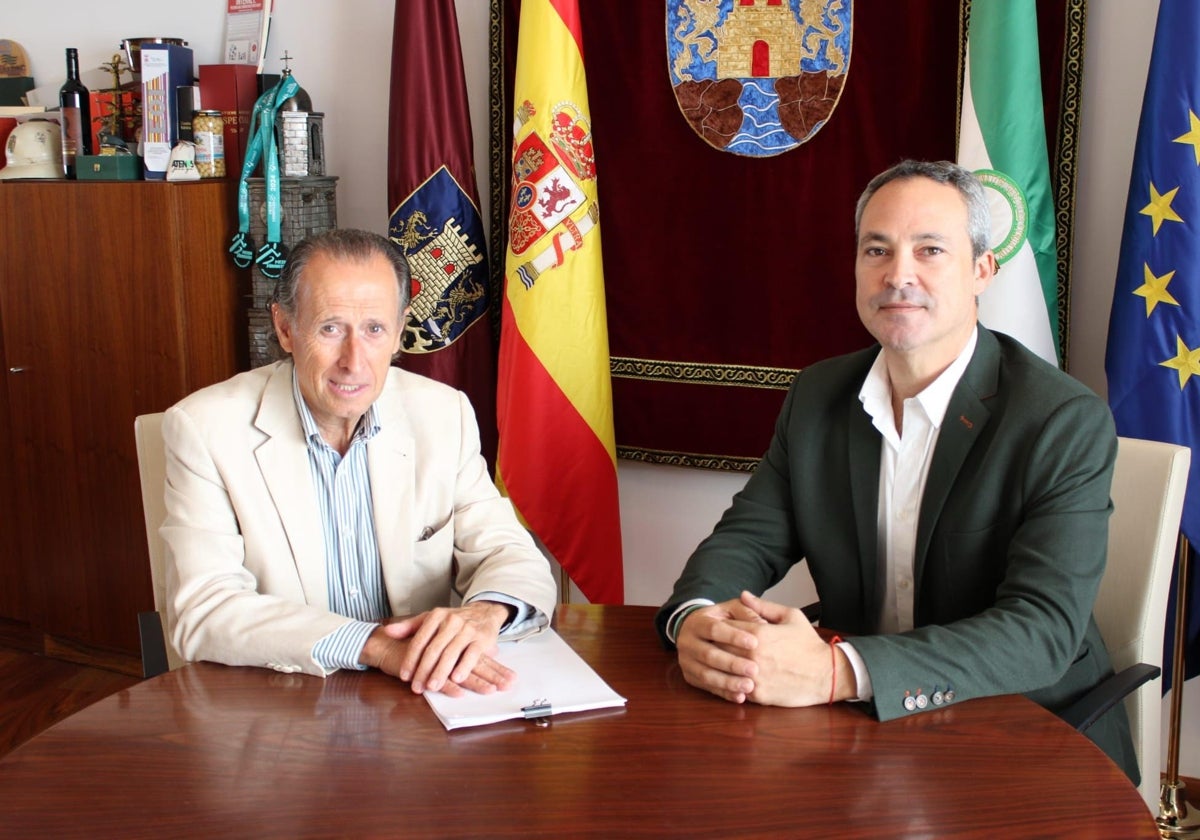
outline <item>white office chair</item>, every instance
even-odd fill
[[[1166,608],[1191,457],[1191,449],[1167,443],[1120,437],[1112,489],[1114,512],[1110,520],[1107,565],[1093,612],[1117,674],[1096,688],[1080,703],[1117,685],[1115,700],[1123,696],[1142,779],[1138,789],[1153,814],[1158,814],[1161,764],[1161,671]],[[1109,706],[1091,707],[1084,721],[1064,713],[1064,718],[1083,729]]]
[[[161,429],[163,413],[137,416],[134,426],[154,599],[155,612],[139,613],[144,676],[149,677],[168,669],[176,668],[185,663],[165,634],[165,566],[166,548],[158,530],[166,516],[164,497],[165,475],[165,455]]]

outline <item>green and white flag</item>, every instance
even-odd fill
[[[971,0],[958,155],[959,164],[975,172],[987,188],[992,220],[991,243],[1002,269],[979,300],[980,320],[987,327],[1013,336],[1050,363],[1058,365],[1057,290],[1055,228],[1041,89],[1035,0]]]

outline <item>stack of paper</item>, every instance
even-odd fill
[[[484,695],[468,692],[455,699],[440,693],[426,692],[424,696],[447,730],[493,723],[532,716],[524,710],[529,707],[549,705],[549,709],[533,714],[559,714],[622,706],[627,701],[611,689],[579,655],[554,630],[548,629],[541,633],[515,642],[501,642],[495,659],[517,673],[513,688]]]

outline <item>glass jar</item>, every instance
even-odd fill
[[[224,149],[224,124],[221,112],[217,110],[204,110],[195,112],[193,119],[193,134],[195,145],[195,164],[201,178],[225,177],[226,167]]]

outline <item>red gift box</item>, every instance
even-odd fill
[[[239,179],[248,141],[252,114],[257,97],[257,85],[256,68],[252,65],[226,64],[211,64],[199,66],[200,108],[207,110],[221,110],[224,126],[224,144],[226,163],[226,171],[230,177]]]

